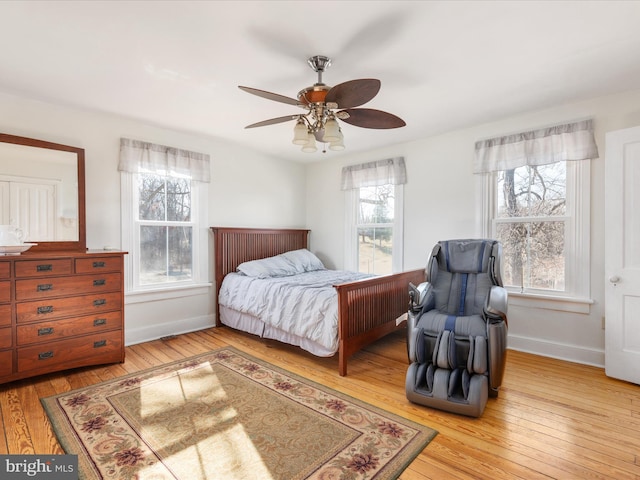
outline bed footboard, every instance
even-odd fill
[[[380,276],[334,286],[338,294],[339,354],[339,374],[344,377],[347,372],[347,359],[365,346],[392,332],[397,328],[396,319],[408,311],[409,302],[408,287],[410,282],[417,285],[425,280],[425,269],[419,269],[400,273]]]

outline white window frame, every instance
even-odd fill
[[[345,240],[345,269],[352,271],[359,271],[358,246],[358,226],[359,188],[345,190],[345,203],[346,207],[345,224],[346,239]],[[404,186],[403,183],[394,185],[394,210],[393,235],[392,268],[393,273],[401,272],[403,269],[403,248],[404,244],[403,237]]]
[[[539,289],[522,289],[518,287],[508,287],[510,304],[519,306],[544,308],[579,313],[589,313],[593,301],[590,297],[590,205],[591,199],[590,192],[591,176],[590,161],[566,161],[567,173],[565,229],[565,292]],[[478,207],[479,211],[476,217],[480,219],[482,236],[489,238],[495,238],[495,226],[497,172],[477,175]]]
[[[209,251],[208,246],[208,183],[192,181],[192,203],[191,208],[193,233],[192,234],[192,249],[193,259],[191,280],[150,285],[140,285],[139,278],[140,249],[139,244],[139,223],[137,219],[139,206],[138,199],[138,174],[121,171],[121,191],[122,249],[128,253],[125,257],[125,295],[128,303],[144,302],[170,298],[175,298],[207,292],[211,284],[208,280]]]

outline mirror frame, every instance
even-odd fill
[[[76,251],[86,251],[86,223],[85,200],[85,154],[84,149],[76,147],[59,144],[46,141],[0,133],[0,142],[61,151],[71,152],[77,155],[78,209],[78,241],[55,241],[43,242],[36,240],[32,241],[38,244],[34,246],[27,252]]]

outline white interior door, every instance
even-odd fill
[[[23,232],[25,241],[30,241],[36,239],[40,241],[53,241],[56,237],[56,194],[54,185],[29,183],[11,182],[10,188],[11,224],[19,225]]]
[[[612,132],[606,133],[605,180],[605,272],[606,278],[605,291],[605,359],[606,375],[639,384],[640,384],[640,127],[636,127]]]
[[[5,181],[0,181],[0,224],[7,225],[5,224],[10,224],[10,186],[9,182]]]

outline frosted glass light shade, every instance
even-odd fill
[[[302,151],[308,153],[312,153],[316,151],[317,151],[316,141],[315,137],[312,132],[307,134],[308,139],[306,144],[302,147]]]
[[[338,140],[329,143],[329,149],[333,151],[340,151],[345,149],[344,141],[344,137],[341,131],[340,129],[338,132]]]
[[[335,142],[339,140],[339,128],[338,123],[335,119],[331,118],[326,121],[325,126],[325,130],[323,140],[325,142]]]
[[[303,121],[298,121],[294,128],[294,137],[291,143],[298,145],[305,145],[308,141],[308,131],[306,126]]]

